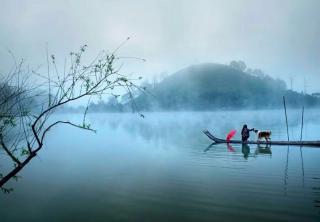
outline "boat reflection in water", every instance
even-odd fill
[[[251,154],[250,151],[251,150],[249,145],[247,144],[242,144],[241,149],[242,154],[243,152],[243,157],[246,159],[251,156],[252,157],[257,157],[259,155],[269,155],[270,157],[272,156],[271,145],[264,145],[258,144],[253,155],[249,155]],[[235,148],[231,145],[232,144],[227,143],[227,147],[228,151],[232,152],[236,152]]]
[[[256,148],[254,153],[249,152],[252,150],[248,144],[241,144],[241,152],[243,153],[243,157],[246,159],[248,159],[248,157],[256,157],[259,155],[270,156],[270,157],[272,156],[271,145],[267,144],[268,145],[257,144]],[[226,143],[227,147],[227,150],[230,152],[235,153],[238,151],[236,151],[237,149],[233,147],[230,143]],[[202,151],[205,153],[211,149],[215,145],[217,145],[217,143],[213,143],[211,144]]]

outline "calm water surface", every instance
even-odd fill
[[[240,138],[241,127],[246,122],[250,127],[273,130],[272,140],[287,139],[283,110],[275,111],[244,111],[177,113],[146,113],[143,119],[134,114],[91,114],[89,118],[92,125],[98,130],[97,134],[89,133],[70,127],[59,128],[51,131],[44,149],[40,152],[39,157],[34,160],[24,169],[18,182],[12,181],[6,186],[14,188],[14,192],[7,194],[0,194],[0,208],[1,222],[26,221],[193,221],[320,221],[320,149],[279,146],[265,147],[235,145],[230,147],[225,144],[210,146],[211,142],[200,130],[209,129],[215,136],[224,137],[232,129],[237,129],[236,138]],[[319,140],[320,122],[318,111],[305,111],[304,139]],[[290,139],[300,139],[300,110],[289,110]],[[6,157],[1,155],[0,169],[5,169],[7,165]],[[82,115],[67,115],[67,119],[81,121]]]

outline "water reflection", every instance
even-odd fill
[[[266,155],[271,157],[272,153],[271,149],[271,145],[264,145],[258,144],[256,147],[254,154],[251,153],[251,147],[247,144],[242,144],[241,147],[241,151],[243,155],[244,159],[248,159],[250,157],[257,157],[259,155]],[[228,150],[233,149],[234,151],[234,148],[230,145],[228,145]]]
[[[235,150],[232,146],[231,144],[227,143],[227,145],[228,151],[233,152],[235,152]]]
[[[271,145],[267,144],[266,145],[260,144],[257,145],[254,153],[255,154],[251,153],[251,149],[250,145],[246,144],[241,144],[241,151],[243,155],[244,159],[246,159],[246,160],[250,157],[256,157],[259,155],[263,156],[267,156],[271,157],[272,155]],[[233,145],[229,143],[226,143],[226,147],[228,152],[232,153],[236,153],[237,152],[235,147],[233,147]],[[204,153],[208,152],[211,149],[216,145],[222,145],[217,143],[213,143],[211,144],[203,150]]]
[[[211,149],[216,143],[211,143],[210,145],[206,147],[203,151],[205,153]]]
[[[256,148],[255,153],[256,157],[258,155],[269,155],[270,157],[272,156],[271,145],[265,144],[267,145],[258,144]]]
[[[168,221],[302,221],[319,221],[318,208],[320,204],[319,169],[320,150],[316,149],[303,148],[299,154],[299,147],[291,149],[289,153],[286,147],[257,145],[221,144],[210,144],[210,140],[200,132],[205,128],[214,129],[215,134],[222,137],[227,134],[229,130],[241,125],[242,119],[256,126],[265,124],[265,115],[256,123],[257,115],[248,112],[244,115],[230,112],[224,115],[231,119],[222,118],[220,113],[193,113],[180,115],[176,114],[147,114],[144,119],[131,115],[91,115],[92,125],[97,127],[98,133],[93,135],[67,128],[59,130],[49,138],[47,148],[40,155],[41,159],[34,161],[23,173],[23,181],[9,185],[17,188],[13,195],[2,195],[0,202],[8,203],[5,208],[0,208],[0,215],[10,215],[3,221],[47,221],[50,217],[54,221],[69,221],[76,216],[76,221],[162,221],[165,214]],[[286,131],[282,135],[278,120],[269,127],[279,139],[286,137]],[[29,205],[39,210],[34,217],[25,218],[30,210]],[[316,138],[317,129],[308,134],[310,138]],[[1,171],[7,164],[0,160]],[[73,135],[78,139],[69,139],[64,135]],[[305,187],[301,182],[305,176]],[[274,115],[276,119],[280,115]]]
[[[300,152],[301,166],[302,174],[303,188],[305,185],[305,176],[304,163],[303,158],[302,145],[300,148]]]
[[[287,195],[288,185],[288,174],[289,164],[289,160],[290,146],[287,147],[286,161],[284,173],[284,194]]]
[[[315,195],[314,205],[316,208],[320,208],[320,178],[316,177],[312,178],[313,179],[313,183],[314,182],[317,184],[312,187],[314,195]]]
[[[216,145],[222,145],[218,143],[213,142],[215,143],[212,143],[203,150],[204,154],[205,153],[211,149]],[[227,146],[228,153],[229,152],[235,153],[236,151],[236,149],[229,143],[226,144]]]

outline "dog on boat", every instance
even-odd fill
[[[271,131],[266,131],[254,130],[254,131],[257,135],[257,141],[260,141],[263,137],[266,141],[267,142],[271,141]]]

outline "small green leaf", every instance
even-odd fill
[[[22,148],[21,151],[20,157],[21,156],[29,155],[30,153],[26,148]]]

